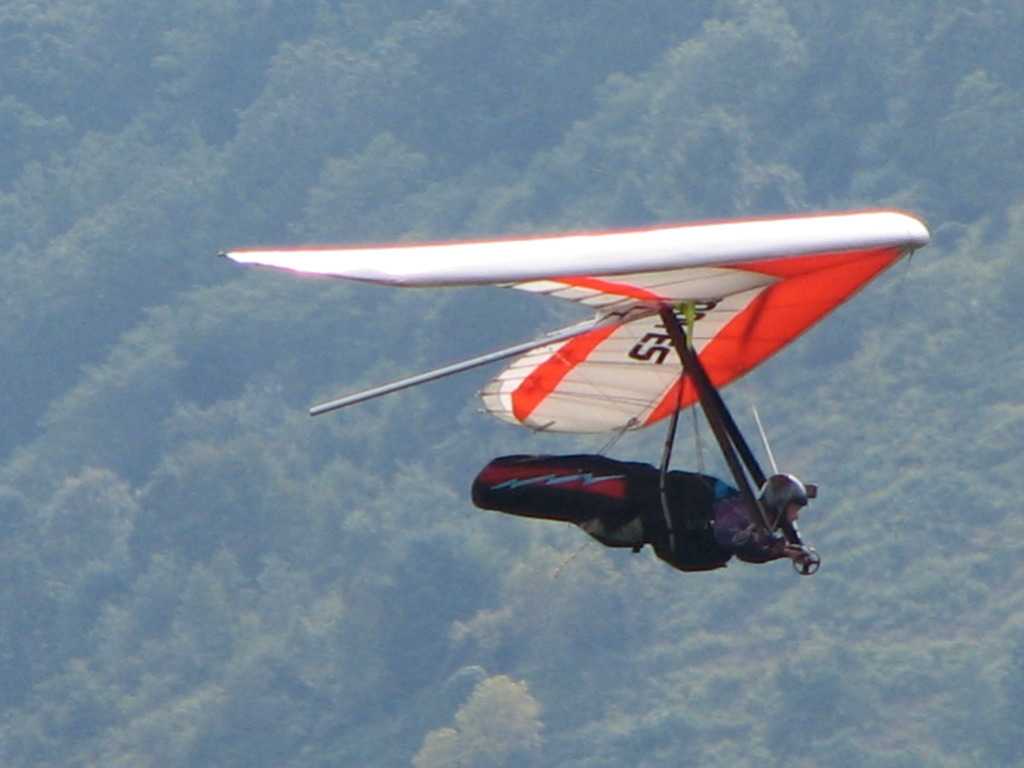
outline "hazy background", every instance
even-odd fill
[[[1024,766],[1024,494],[1021,309],[1024,299],[1024,4],[1014,0],[828,2],[824,0],[348,0],[8,1],[0,8],[0,393],[0,763],[12,766],[667,766]],[[467,488],[477,469],[501,452],[595,450],[604,442],[531,435],[478,414],[474,393],[494,371],[478,371],[314,421],[305,411],[315,401],[525,338],[581,316],[580,309],[495,289],[404,291],[243,270],[213,256],[221,248],[254,244],[444,238],[862,207],[902,207],[928,219],[934,241],[727,394],[742,419],[756,400],[786,467],[823,487],[803,530],[825,557],[818,576],[798,579],[785,563],[684,576],[643,554],[606,550],[573,529],[473,510]],[[623,440],[614,455],[657,462],[661,429]],[[698,464],[688,416],[675,464]]]

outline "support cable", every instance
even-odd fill
[[[682,395],[682,378],[680,378],[677,394],[677,401],[671,417],[669,427],[663,449],[659,479],[659,488],[661,504],[669,539],[670,551],[675,552],[675,532],[672,524],[667,485],[669,467],[679,418],[679,406]]]

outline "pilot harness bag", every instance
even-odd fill
[[[651,544],[660,558],[683,570],[703,570],[719,567],[728,557],[715,544],[712,522],[715,479],[706,475],[677,471],[669,472],[669,493],[672,503],[671,525],[674,536],[670,536],[661,507],[658,470],[648,464],[618,461],[599,455],[580,454],[563,456],[508,456],[495,459],[479,473],[472,487],[473,502],[479,507],[524,517],[539,518],[573,523],[609,547],[630,547],[636,552],[645,544]]]

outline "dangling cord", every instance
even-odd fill
[[[908,280],[909,273],[912,269],[913,257],[916,251],[910,251],[906,257],[906,268],[902,271],[897,279],[899,284],[895,287],[895,292],[896,296],[905,299],[905,287]],[[890,303],[887,321],[887,326],[892,327],[895,313],[896,301]],[[876,369],[878,364],[876,360]]]
[[[553,572],[551,578],[556,579],[558,578],[565,567],[567,566],[592,543],[589,541],[584,541],[580,546],[561,562]]]

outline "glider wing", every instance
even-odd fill
[[[664,227],[626,232],[588,233],[491,241],[383,246],[237,250],[224,254],[237,262],[400,286],[499,285],[575,301],[594,310],[600,322],[593,330],[528,351],[482,389],[485,408],[500,418],[538,430],[586,432],[642,428],[697,400],[691,385],[680,382],[680,366],[657,311],[661,306],[690,302],[695,306],[694,344],[714,385],[723,387],[777,352],[898,259],[928,242],[928,231],[919,219],[897,211],[869,211]]]
[[[619,307],[624,294],[633,294],[626,307],[693,302],[697,311],[692,340],[713,384],[720,389],[764,361],[829,313],[902,255],[906,248],[894,247],[808,255],[662,274],[658,285],[651,285],[649,274],[616,276],[600,282],[588,280],[586,290],[574,279],[564,281],[583,303],[605,303]],[[598,329],[560,343],[534,350],[519,358],[484,388],[482,395],[486,408],[497,417],[535,429],[574,432],[594,432],[645,427],[697,401],[697,393],[686,379],[680,392],[680,364],[660,317],[655,313]],[[565,289],[545,280],[544,291],[552,295],[566,295]],[[540,286],[528,283],[516,287],[532,290]],[[594,292],[584,298],[582,290]]]

